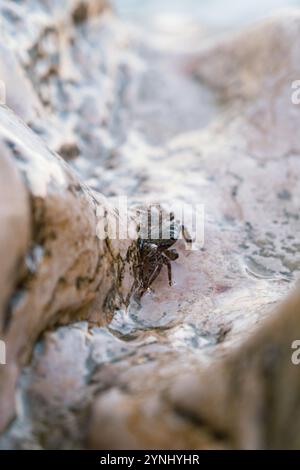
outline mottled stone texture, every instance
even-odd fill
[[[40,139],[7,108],[1,107],[0,113],[1,163],[1,194],[1,260],[1,337],[7,344],[7,364],[0,369],[1,403],[1,428],[13,416],[14,384],[17,377],[18,367],[27,361],[34,342],[44,329],[51,325],[73,321],[83,316],[96,323],[105,323],[115,308],[128,305],[129,297],[134,280],[130,267],[134,258],[134,241],[128,240],[112,245],[107,239],[99,239],[98,224],[114,224],[118,219],[117,214],[101,195],[93,195],[61,158],[50,151]]]
[[[279,307],[273,317],[242,346],[232,353],[224,360],[196,375],[187,375],[173,384],[170,393],[170,399],[177,411],[187,417],[198,422],[200,427],[206,428],[219,443],[228,448],[251,449],[299,449],[300,443],[299,414],[299,400],[300,380],[299,365],[292,363],[292,354],[296,349],[291,347],[295,339],[299,338],[300,326],[300,302],[299,285],[295,290]]]
[[[171,143],[173,170],[178,164],[183,154],[192,160],[187,143],[198,149],[201,166],[193,158],[194,168],[205,179],[208,174],[215,183],[199,184],[202,198],[206,203],[207,214],[222,231],[225,263],[236,258],[237,264],[224,267],[220,247],[213,248],[212,236],[217,236],[210,222],[206,222],[205,253],[198,257],[199,271],[208,272],[216,283],[211,298],[209,293],[197,304],[194,299],[184,310],[187,317],[202,330],[213,332],[213,324],[221,326],[216,347],[207,348],[208,359],[202,351],[190,356],[186,348],[167,360],[160,358],[157,367],[153,366],[152,386],[158,393],[153,398],[153,389],[142,384],[151,367],[132,372],[129,390],[123,390],[124,376],[119,372],[110,389],[99,394],[93,408],[89,440],[91,447],[208,448],[299,448],[299,391],[300,369],[291,363],[292,343],[300,334],[300,301],[297,284],[289,298],[276,309],[272,308],[276,297],[275,290],[283,296],[299,276],[298,214],[300,199],[298,180],[299,168],[299,142],[297,129],[300,123],[299,107],[292,103],[292,83],[300,75],[299,54],[300,14],[296,12],[274,17],[227,38],[211,42],[195,54],[189,66],[200,82],[214,91],[221,107],[217,119],[200,132],[175,138]],[[203,292],[204,278],[199,281],[198,297]],[[244,267],[248,280],[238,269],[239,262]],[[193,256],[189,256],[188,266],[193,270]],[[123,431],[121,435],[114,433],[119,425]],[[206,305],[210,297],[215,307]],[[191,174],[187,179],[187,184],[194,180]],[[119,411],[109,413],[110,406]],[[171,368],[177,364],[176,374]],[[270,320],[261,320],[271,314]],[[182,163],[182,171],[188,172]],[[184,308],[181,302],[180,314]]]
[[[97,237],[98,224],[114,224],[118,219],[117,214],[100,194],[94,195],[78,178],[74,171],[60,157],[49,150],[43,141],[18,118],[17,114],[41,134],[51,131],[51,113],[46,108],[36,83],[40,85],[47,83],[46,76],[37,74],[35,65],[41,70],[41,63],[45,74],[53,77],[54,63],[58,59],[57,75],[63,77],[64,62],[63,58],[65,47],[55,42],[56,35],[63,44],[63,34],[70,35],[64,40],[69,44],[75,28],[90,17],[98,18],[107,5],[102,1],[73,1],[52,3],[39,1],[18,3],[1,2],[2,37],[10,37],[10,47],[1,46],[0,73],[6,88],[6,103],[17,115],[4,106],[0,108],[1,172],[1,256],[0,303],[1,337],[7,344],[7,365],[0,370],[1,407],[0,416],[0,429],[4,427],[14,414],[14,388],[20,366],[28,360],[35,340],[50,325],[71,321],[82,316],[100,324],[106,322],[114,308],[127,305],[133,282],[133,275],[130,271],[135,249],[131,240],[116,244]],[[16,29],[21,34],[16,37]]]
[[[257,448],[298,447],[300,433],[298,428],[300,368],[291,363],[291,341],[300,338],[300,302],[297,281],[300,269],[299,240],[300,221],[299,144],[300,107],[291,103],[291,82],[300,78],[299,54],[300,15],[297,11],[276,16],[225,38],[202,41],[200,30],[172,36],[175,43],[124,26],[100,0],[57,2],[30,0],[23,2],[1,2],[3,44],[0,49],[0,77],[7,87],[7,106],[0,107],[0,228],[0,337],[7,342],[7,365],[0,368],[0,448]],[[205,205],[205,243],[194,251],[187,251],[182,240],[175,243],[180,257],[172,263],[174,284],[170,289],[165,268],[139,303],[130,302],[139,257],[135,240],[101,240],[96,236],[98,224],[114,224],[118,217],[112,197],[127,194],[132,205],[139,206],[154,200],[175,208],[182,202]],[[135,220],[130,219],[132,233],[136,233]],[[178,53],[178,42],[186,46]],[[15,410],[15,390],[18,406]]]

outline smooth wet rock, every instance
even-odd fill
[[[64,28],[69,32],[62,37],[53,22],[54,10],[36,16],[34,33],[26,31],[18,59],[34,86],[45,115],[30,122],[32,133],[5,109],[0,112],[2,130],[14,143],[10,150],[33,198],[34,242],[25,262],[30,273],[25,301],[25,315],[16,315],[11,327],[11,342],[23,365],[28,351],[19,354],[18,332],[22,329],[30,336],[30,347],[47,326],[61,320],[69,324],[45,333],[35,347],[32,361],[22,370],[17,389],[18,404],[17,417],[0,439],[1,448],[210,448],[298,446],[297,425],[293,439],[288,432],[290,417],[299,413],[292,387],[298,381],[298,371],[289,364],[290,342],[297,334],[298,296],[290,298],[292,305],[275,308],[291,290],[299,275],[299,151],[297,137],[300,108],[291,102],[291,81],[298,78],[299,13],[290,13],[269,19],[235,34],[201,43],[199,30],[185,42],[184,51],[176,51],[176,33],[172,43],[125,26],[110,14],[87,17],[78,10],[74,21],[58,7]],[[173,287],[168,286],[167,269],[163,270],[139,303],[129,300],[133,278],[129,263],[121,263],[127,278],[121,285],[117,262],[121,249],[123,262],[128,248],[112,242],[109,250],[94,239],[95,207],[109,202],[89,189],[81,180],[110,197],[127,194],[131,206],[159,202],[176,211],[182,202],[205,205],[205,236],[203,245],[190,252],[181,239],[174,245],[180,257],[172,263]],[[59,151],[81,178],[36,139],[34,132],[42,135],[51,149]],[[109,315],[104,314],[103,299],[108,299]],[[281,376],[290,384],[285,393]],[[27,29],[32,20],[22,16]],[[58,50],[59,61],[52,52]],[[10,381],[9,394],[15,382]]]
[[[96,323],[106,323],[114,308],[128,305],[130,293],[135,280],[130,267],[135,258],[134,240],[125,240],[109,245],[104,237],[100,237],[99,225],[115,225],[119,217],[101,194],[94,195],[60,157],[51,152],[46,146],[12,111],[2,106],[0,110],[0,136],[2,149],[3,183],[1,190],[5,192],[1,201],[3,262],[1,270],[1,335],[7,346],[7,365],[1,368],[1,395],[6,396],[8,390],[12,398],[12,374],[15,382],[17,368],[27,361],[37,338],[45,329],[55,324],[69,322],[82,316]],[[7,402],[1,401],[1,428],[12,417],[14,410]]]

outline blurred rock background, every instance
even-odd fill
[[[0,368],[0,448],[51,448],[298,448],[299,440],[298,419],[299,371],[291,362],[291,343],[300,337],[298,280],[300,267],[299,242],[299,141],[300,107],[292,103],[292,82],[300,78],[299,56],[300,12],[298,8],[264,18],[280,6],[297,6],[299,2],[245,2],[234,8],[232,2],[183,2],[143,2],[114,2],[115,11],[104,0],[66,1],[28,0],[23,2],[0,1],[2,45],[0,49],[0,77],[6,85],[7,105],[0,108],[1,206],[1,243],[0,298],[1,338],[7,342],[7,365]],[[132,207],[158,201],[167,207],[179,207],[182,202],[205,205],[205,243],[196,251],[187,251],[182,240],[175,243],[180,257],[172,265],[174,284],[170,289],[165,268],[138,305],[130,298],[136,278],[138,247],[135,240],[111,243],[96,239],[97,209],[105,209],[108,224],[119,218],[114,208],[117,196],[127,196]]]

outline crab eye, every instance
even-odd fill
[[[175,227],[171,227],[170,230],[170,238],[171,240],[175,240],[176,238],[176,234]]]

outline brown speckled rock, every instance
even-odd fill
[[[0,272],[0,305],[1,339],[3,340],[3,332],[7,330],[10,315],[9,308],[9,302],[10,298],[13,294],[23,267],[23,263],[24,257],[29,245],[30,235],[30,214],[29,197],[24,184],[19,173],[10,158],[9,153],[2,142],[0,148],[0,198],[1,202],[0,211],[0,223],[1,227],[0,236],[0,257],[1,261]],[[6,365],[1,365],[0,373],[1,413],[1,426],[3,426],[11,416],[14,405],[15,384],[17,373],[17,368],[15,364],[11,364],[11,368]],[[6,356],[8,355],[7,346],[6,348]],[[7,356],[6,362],[9,360]]]
[[[34,344],[32,359],[22,370],[17,385],[18,406],[16,418],[0,437],[0,448],[199,448],[298,447],[298,425],[291,422],[298,413],[297,393],[298,369],[290,364],[290,342],[297,338],[299,301],[298,293],[282,306],[276,307],[290,293],[300,274],[299,235],[300,228],[299,139],[300,107],[291,103],[291,82],[299,78],[299,12],[293,12],[268,19],[225,38],[202,41],[202,32],[174,34],[172,47],[162,36],[129,29],[109,13],[88,16],[84,10],[62,9],[45,10],[45,3],[32,0],[14,7],[23,40],[12,44],[18,63],[32,85],[34,96],[28,100],[29,111],[38,99],[41,114],[23,113],[31,131],[4,107],[0,111],[0,140],[22,176],[31,202],[31,244],[25,258],[25,271],[15,286],[5,334],[9,344],[9,366],[4,370],[14,378],[0,383],[11,396],[19,365],[24,365]],[[205,205],[205,244],[190,252],[181,239],[174,245],[180,257],[172,263],[173,284],[170,288],[165,267],[139,303],[129,301],[134,271],[127,249],[135,262],[135,243],[101,242],[95,237],[96,207],[107,207],[107,200],[92,189],[111,197],[127,194],[132,205],[145,205],[154,200],[176,211],[182,202]],[[71,166],[49,151],[36,134],[41,135],[51,150],[59,151]],[[3,28],[9,36],[16,23],[7,20]],[[27,14],[34,3],[39,12],[33,19]],[[3,422],[7,423],[13,412],[11,401]],[[177,50],[178,42],[186,44],[183,52]],[[108,217],[117,217],[112,209]]]
[[[2,338],[7,343],[7,365],[0,369],[1,396],[5,396],[8,388],[11,396],[11,371],[27,361],[35,340],[43,330],[53,324],[69,322],[82,316],[100,324],[106,322],[114,308],[126,306],[134,281],[133,275],[127,267],[134,259],[134,241],[128,240],[114,244],[114,250],[110,249],[106,240],[97,236],[97,224],[105,222],[98,217],[99,207],[106,214],[105,220],[108,226],[119,218],[101,194],[95,195],[78,180],[77,176],[60,157],[52,153],[39,138],[8,109],[3,106],[0,110],[0,137],[2,149],[3,183],[1,190],[5,192],[1,201],[2,241],[1,249],[4,261],[1,268],[1,309],[0,313]],[[1,399],[1,428],[13,414],[13,408]],[[29,229],[32,235],[29,244]]]

